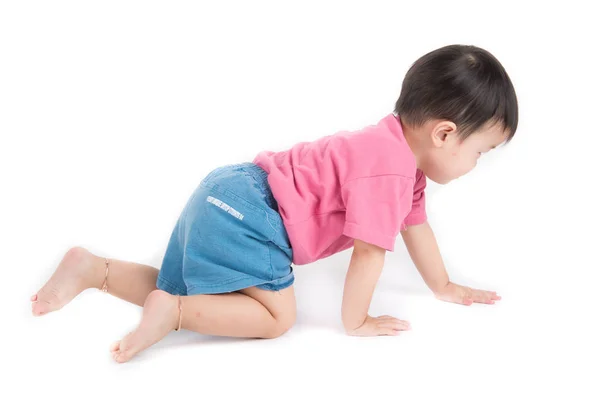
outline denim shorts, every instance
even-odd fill
[[[223,166],[211,171],[200,183],[187,202],[172,232],[157,280],[157,287],[172,294],[185,295],[227,293],[254,286],[265,290],[279,291],[293,284],[294,278],[292,266],[292,248],[275,200],[268,184],[266,171],[253,163],[247,162]]]

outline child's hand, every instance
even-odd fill
[[[352,336],[379,336],[384,335],[393,336],[398,335],[401,331],[410,330],[411,328],[409,322],[397,319],[387,315],[374,318],[368,315],[363,325],[351,331],[346,332]]]
[[[495,304],[495,301],[502,298],[494,292],[472,289],[468,287],[459,285],[449,282],[445,287],[435,293],[435,297],[440,300],[470,306],[473,302],[487,304]]]

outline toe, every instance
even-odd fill
[[[126,362],[130,360],[132,356],[132,353],[129,351],[120,351],[115,354],[115,361],[119,362],[117,363],[122,363]]]
[[[33,294],[35,295],[31,296],[30,301],[34,302],[37,301],[37,294]]]
[[[35,316],[41,316],[49,312],[49,306],[47,303],[43,302],[36,302],[32,304],[32,314]]]
[[[120,345],[120,341],[117,341],[110,345],[110,351],[114,353],[115,352],[119,350]]]
[[[34,296],[36,300],[32,300],[32,311],[35,316],[40,316],[59,309],[63,306],[62,305],[58,296],[58,291],[53,287],[48,288],[48,285],[46,285]]]
[[[120,341],[115,343],[110,348],[115,350],[113,352],[115,361],[120,362],[118,363],[123,363],[127,361],[133,357],[137,351],[136,352],[133,345],[132,340],[133,333],[131,333],[126,336]]]

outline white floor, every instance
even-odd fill
[[[26,290],[20,290],[10,306],[10,320],[3,326],[10,338],[3,361],[8,368],[3,389],[14,387],[27,398],[40,397],[49,392],[60,393],[61,398],[76,399],[83,390],[88,398],[112,398],[174,396],[189,396],[227,398],[342,398],[347,396],[429,398],[436,396],[455,398],[479,396],[490,398],[536,398],[559,394],[568,398],[593,399],[600,393],[593,382],[597,378],[598,340],[597,307],[593,305],[594,298],[565,287],[564,282],[549,279],[543,282],[527,279],[513,280],[511,266],[494,274],[498,282],[486,286],[499,292],[504,298],[494,306],[478,305],[467,307],[437,301],[428,292],[410,265],[405,254],[388,254],[386,269],[376,292],[371,311],[374,315],[388,313],[411,321],[414,329],[398,337],[354,338],[345,336],[341,328],[339,313],[345,264],[349,256],[348,251],[316,264],[297,268],[298,322],[292,330],[277,340],[261,341],[206,337],[190,332],[172,333],[161,342],[127,364],[117,365],[108,355],[108,345],[133,328],[139,318],[141,309],[97,291],[86,291],[61,311],[41,318],[29,316],[27,297],[38,277],[31,276]],[[51,266],[30,266],[32,273],[48,273]]]
[[[600,399],[599,259],[598,128],[597,15],[587,2],[538,6],[536,2],[493,3],[429,2],[303,2],[293,7],[285,2],[176,2],[0,2],[0,214],[1,310],[0,399],[128,399],[132,398],[255,399],[313,398],[318,399],[512,399],[537,398]],[[356,338],[344,336],[340,320],[341,294],[350,251],[296,269],[299,318],[295,327],[279,340],[261,341],[205,337],[189,332],[174,333],[126,365],[118,365],[109,357],[108,346],[135,327],[142,309],[96,291],[85,292],[61,311],[41,318],[31,317],[29,297],[46,281],[68,248],[79,244],[102,256],[159,266],[176,217],[200,179],[213,168],[227,163],[251,160],[259,151],[285,149],[295,143],[374,123],[393,109],[407,67],[425,52],[450,43],[474,44],[489,49],[506,66],[519,96],[520,122],[514,142],[483,157],[475,171],[445,187],[427,186],[427,209],[452,281],[498,292],[504,298],[495,305],[458,306],[433,299],[410,261],[399,237],[394,254],[390,252],[370,310],[373,315],[388,314],[411,321],[413,330],[398,337]]]

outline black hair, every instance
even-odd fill
[[[516,94],[511,81],[503,66],[490,52],[478,47],[466,45],[449,45],[430,52],[418,59],[409,69],[404,79],[400,95],[395,107],[395,112],[405,124],[417,127],[431,119],[445,119],[456,123],[462,141],[489,122],[502,124],[503,128],[508,131],[508,142],[514,137],[518,122],[518,106]]]

